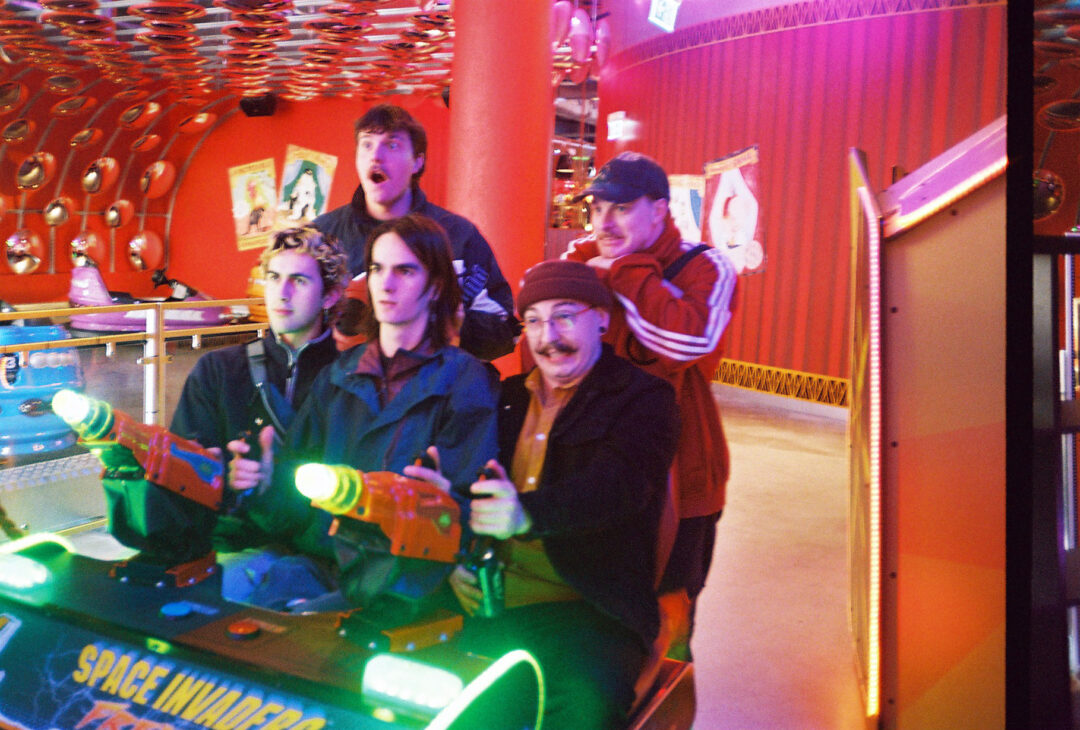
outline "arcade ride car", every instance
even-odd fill
[[[153,280],[156,285],[168,284],[171,288],[171,296],[154,298],[147,297],[137,298],[126,292],[109,291],[99,269],[90,259],[84,259],[82,263],[73,267],[68,299],[71,307],[97,306],[184,301],[213,301],[209,297],[174,279],[167,279],[162,270],[154,271]],[[76,331],[103,332],[122,332],[145,331],[149,310],[121,312],[81,314],[72,314],[70,318],[70,328]],[[232,321],[233,315],[224,307],[166,308],[164,315],[166,329],[194,328],[220,325]]]
[[[161,427],[140,423],[102,401],[62,390],[52,403],[102,463],[111,533],[139,553],[122,561],[102,561],[78,554],[68,539],[42,533],[0,544],[0,728],[219,728],[223,730],[318,730],[322,728],[475,728],[517,730],[538,727],[543,704],[542,674],[534,659],[522,650],[499,657],[481,657],[459,650],[453,641],[463,617],[443,610],[373,634],[371,621],[355,620],[356,611],[291,614],[235,603],[221,597],[221,573],[202,527],[223,502],[223,463],[196,443],[178,437]],[[417,494],[404,478],[387,475],[386,490],[365,478],[363,491],[373,498],[379,524],[398,536],[413,534],[411,527],[443,546],[457,538],[449,504],[431,504],[431,493]]]
[[[217,728],[221,730],[319,730],[324,727],[519,730],[540,727],[544,701],[543,672],[531,655],[519,649],[500,657],[482,657],[460,650],[454,641],[464,617],[445,609],[428,610],[405,621],[367,608],[321,613],[283,613],[224,600],[216,559],[204,529],[223,501],[223,465],[211,452],[158,426],[142,424],[104,402],[67,390],[54,396],[53,408],[79,433],[81,443],[102,462],[110,532],[137,554],[115,562],[79,555],[69,540],[43,533],[0,544],[0,728]],[[384,536],[391,557],[436,564],[463,560],[459,505],[431,484],[387,472],[362,473],[348,467],[311,464],[297,469],[297,490],[336,516],[339,533],[370,528]],[[693,717],[693,666],[665,658],[628,724],[631,730],[690,728]]]
[[[82,389],[83,377],[77,350],[73,348],[56,348],[0,355],[0,459],[9,460],[66,449],[76,443],[76,435],[68,425],[52,411],[51,400],[60,389]],[[0,345],[21,344],[69,339],[70,335],[64,327],[32,319],[0,320]],[[15,308],[0,300],[0,312],[16,312]]]

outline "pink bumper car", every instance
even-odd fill
[[[168,302],[177,301],[209,301],[210,297],[201,294],[179,281],[165,278],[163,269],[153,273],[154,284],[171,286],[171,296],[156,298],[135,298],[129,293],[108,290],[97,266],[88,261],[73,268],[68,298],[72,307]],[[153,310],[143,310],[107,313],[73,314],[70,318],[70,327],[74,330],[96,332],[118,332],[145,331],[147,317]],[[221,325],[231,320],[234,316],[224,307],[166,308],[164,315],[165,329],[182,329]]]

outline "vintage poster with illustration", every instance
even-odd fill
[[[763,272],[766,259],[764,244],[760,178],[759,151],[756,145],[705,164],[705,196],[703,240],[726,253],[739,274]]]
[[[268,239],[268,235],[275,227],[276,213],[274,203],[277,189],[273,159],[266,159],[228,169],[234,223],[238,250],[244,250],[266,246]]]
[[[304,225],[325,211],[338,157],[289,144],[287,148],[282,176],[282,186],[278,204],[278,229]]]
[[[683,240],[697,243],[702,241],[702,217],[705,188],[705,179],[703,175],[675,174],[668,176],[670,192],[669,209]]]

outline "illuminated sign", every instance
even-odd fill
[[[262,690],[250,689],[205,673],[190,671],[154,656],[95,643],[83,646],[70,677],[76,683],[114,697],[121,701],[96,701],[80,725],[109,717],[115,725],[117,713],[127,716],[146,708],[206,727],[226,727],[232,730],[321,730],[328,723],[324,717],[306,715],[302,710],[266,696]]]
[[[626,141],[633,140],[636,136],[638,126],[638,122],[628,118],[625,111],[617,111],[609,114],[607,118],[607,139],[613,141]]]
[[[648,20],[655,25],[668,32],[673,32],[677,14],[682,0],[652,0],[649,12]]]

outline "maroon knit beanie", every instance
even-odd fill
[[[577,301],[597,307],[611,309],[613,305],[612,296],[593,268],[582,262],[566,260],[552,260],[542,262],[528,269],[524,274],[517,300],[519,314],[538,301],[554,299],[565,299]]]

